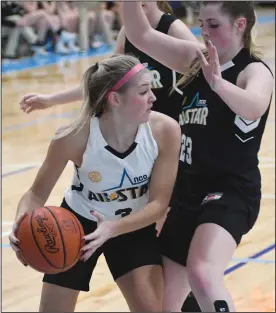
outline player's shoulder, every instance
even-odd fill
[[[56,132],[52,140],[52,143],[60,153],[66,154],[68,157],[68,159],[74,159],[80,155],[82,155],[85,151],[90,132],[90,122],[88,122],[79,130],[72,130],[72,125],[68,125],[60,127]]]
[[[272,79],[273,79],[273,75],[271,70],[264,62],[260,61],[258,62],[252,62],[247,65],[244,70],[244,75],[249,76],[249,77],[253,75],[259,76],[260,75],[264,75]]]
[[[150,124],[154,127],[155,126],[162,126],[166,127],[179,128],[179,124],[172,118],[162,113],[154,111],[153,110],[150,114],[149,119]]]
[[[165,142],[167,143],[172,140],[180,140],[181,134],[181,130],[179,124],[172,118],[164,114],[158,112],[152,111],[149,118],[149,122],[152,130],[153,135],[157,141],[162,142],[166,141]]]

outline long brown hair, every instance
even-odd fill
[[[243,35],[244,47],[249,49],[251,55],[255,56],[257,58],[261,58],[262,54],[256,45],[254,41],[254,27],[256,23],[256,15],[253,3],[248,1],[205,1],[200,4],[203,6],[210,4],[221,4],[221,12],[226,14],[230,16],[233,21],[240,17],[245,17],[247,21],[247,26]],[[177,84],[177,86],[181,86],[183,87],[191,82],[197,75],[201,68],[200,62],[197,57],[192,63],[188,72],[183,75]],[[207,60],[209,58],[207,50],[203,51],[203,52]]]

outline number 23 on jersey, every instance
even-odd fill
[[[190,165],[192,164],[192,139],[184,134],[182,134],[181,144],[180,159],[183,162],[185,162]]]

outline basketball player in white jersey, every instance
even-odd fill
[[[155,223],[167,209],[177,172],[180,147],[180,128],[176,121],[160,113],[150,111],[155,98],[151,90],[151,74],[137,59],[131,56],[120,55],[97,63],[89,68],[84,75],[83,84],[84,102],[79,116],[73,124],[58,131],[51,143],[45,160],[32,186],[19,203],[10,243],[21,263],[26,263],[20,252],[20,243],[15,236],[16,227],[24,214],[44,205],[52,190],[69,160],[76,166],[72,184],[66,191],[61,205],[75,214],[84,228],[86,244],[82,249],[83,253],[80,261],[72,268],[62,273],[44,276],[40,308],[40,312],[74,312],[80,289],[88,292],[91,276],[99,257],[103,252],[114,279],[122,292],[128,304],[130,311],[162,311],[163,281],[161,256],[158,248]]]
[[[152,89],[157,99],[154,103],[153,110],[167,115],[177,120],[182,107],[183,97],[183,93],[180,89],[176,87],[176,83],[180,75],[163,64],[157,61],[133,45],[128,39],[125,34],[125,27],[123,26],[118,35],[115,49],[115,53],[126,54],[131,54],[137,57],[141,63],[146,63],[151,70],[152,78]],[[198,41],[191,31],[183,22],[172,15],[173,11],[167,1],[153,1],[151,2],[141,2],[145,14],[151,26],[157,31],[179,39],[194,41]],[[30,113],[33,111],[49,108],[56,105],[69,103],[75,101],[82,100],[82,89],[78,86],[70,90],[59,91],[58,93],[50,94],[29,93],[23,96],[20,102],[20,107],[23,112]],[[199,312],[200,309],[191,293],[187,298],[186,302],[182,309],[183,312]],[[160,232],[166,214],[157,224],[157,228]],[[170,93],[174,87],[174,94]]]

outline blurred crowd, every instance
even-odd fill
[[[79,30],[81,17],[80,14],[80,3],[76,1],[1,1],[2,25],[1,40],[2,46],[2,58],[8,58],[13,59],[36,54],[47,54],[47,50],[61,54],[68,54],[80,51],[80,45]],[[89,46],[93,48],[97,48],[104,44],[112,44],[121,26],[118,3],[114,1],[105,2],[99,1],[87,6],[87,35],[89,39]]]
[[[120,1],[25,1],[1,1],[1,8],[2,25],[1,30],[1,46],[2,58],[7,59],[16,59],[27,56],[46,54],[50,51],[58,54],[65,55],[81,51],[82,46],[81,42],[84,35],[87,40],[86,49],[96,49],[104,45],[112,45],[116,39],[122,24],[120,16]],[[168,1],[171,6],[176,17],[184,20],[187,25],[191,25],[196,21],[194,16],[198,14],[199,1]],[[85,29],[81,28],[83,17],[81,13],[81,9],[85,11],[86,20]]]
[[[85,49],[96,49],[104,45],[112,45],[116,41],[117,35],[122,25],[120,14],[120,1],[12,1],[1,1],[1,53],[3,59],[16,59],[27,56],[46,54],[50,51],[58,54],[65,55],[78,52],[82,50],[82,40],[84,35],[87,42]],[[176,17],[183,20],[188,26],[192,25],[196,20],[195,16],[198,14],[199,1],[168,1]],[[80,11],[85,9],[86,22],[83,24],[83,16]],[[261,4],[269,4],[274,3],[270,1]]]
[[[2,58],[7,59],[16,59],[27,56],[46,54],[50,51],[63,55],[79,52],[81,48],[80,26],[82,17],[81,13],[81,8],[87,9],[87,26],[86,33],[89,48],[95,49],[107,44],[112,46],[122,25],[119,10],[119,1],[98,1],[90,2],[70,1],[1,1],[2,11],[2,25],[1,40]],[[193,14],[196,9],[195,1],[169,1],[174,11],[175,15],[179,18],[186,18],[187,24],[192,24],[193,20]]]

